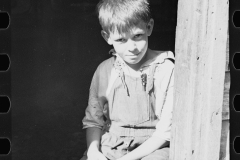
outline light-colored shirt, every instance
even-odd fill
[[[143,64],[143,72],[149,75],[149,69],[152,64],[157,63],[157,67],[154,76],[154,85],[156,98],[155,105],[155,113],[159,120],[156,125],[156,129],[152,136],[155,136],[165,140],[170,141],[171,135],[172,114],[173,108],[173,103],[174,69],[174,63],[168,59],[174,60],[174,56],[172,52],[169,51],[165,52],[158,52],[158,54]],[[115,78],[118,74],[116,70],[114,69],[113,64],[115,60],[120,62],[124,64],[124,62],[120,56],[116,55],[116,58],[111,58],[105,61],[100,64],[95,72],[91,83],[89,97],[88,105],[86,109],[86,114],[83,120],[83,129],[91,127],[97,127],[102,129],[106,123],[109,119],[108,110],[108,93],[111,88]],[[126,72],[126,67],[122,69]],[[103,118],[106,116],[107,120]]]

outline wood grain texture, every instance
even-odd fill
[[[219,159],[222,119],[222,114],[224,83],[226,60],[228,13],[228,0],[178,0],[178,19],[177,23],[175,51],[176,55],[174,103],[174,107],[170,156],[170,160],[219,160]]]
[[[219,157],[219,160],[229,160],[229,120],[223,120],[222,123],[221,141]]]
[[[230,81],[230,71],[225,71],[224,89],[223,103],[222,110],[222,121],[221,138],[220,152],[220,156],[219,160],[229,160],[229,126],[229,104],[229,99]]]
[[[228,33],[227,43],[226,50],[226,62],[225,71],[230,71],[229,60],[229,31]]]
[[[224,88],[223,102],[222,115],[222,120],[229,120],[229,99],[230,83],[230,71],[226,71],[225,73]]]

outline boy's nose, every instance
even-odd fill
[[[137,52],[137,47],[135,42],[131,40],[129,42],[128,48],[129,52],[131,52],[135,54],[136,53],[137,55],[136,50]]]

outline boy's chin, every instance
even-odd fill
[[[140,61],[144,58],[139,56],[138,56],[135,56],[131,57],[125,58],[125,62],[129,63],[127,64],[132,64],[132,65],[140,63]]]
[[[131,65],[137,65],[138,64],[140,60],[125,60],[125,62]]]

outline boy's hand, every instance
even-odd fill
[[[93,151],[89,153],[88,154],[88,159],[86,160],[109,160],[99,151]]]

